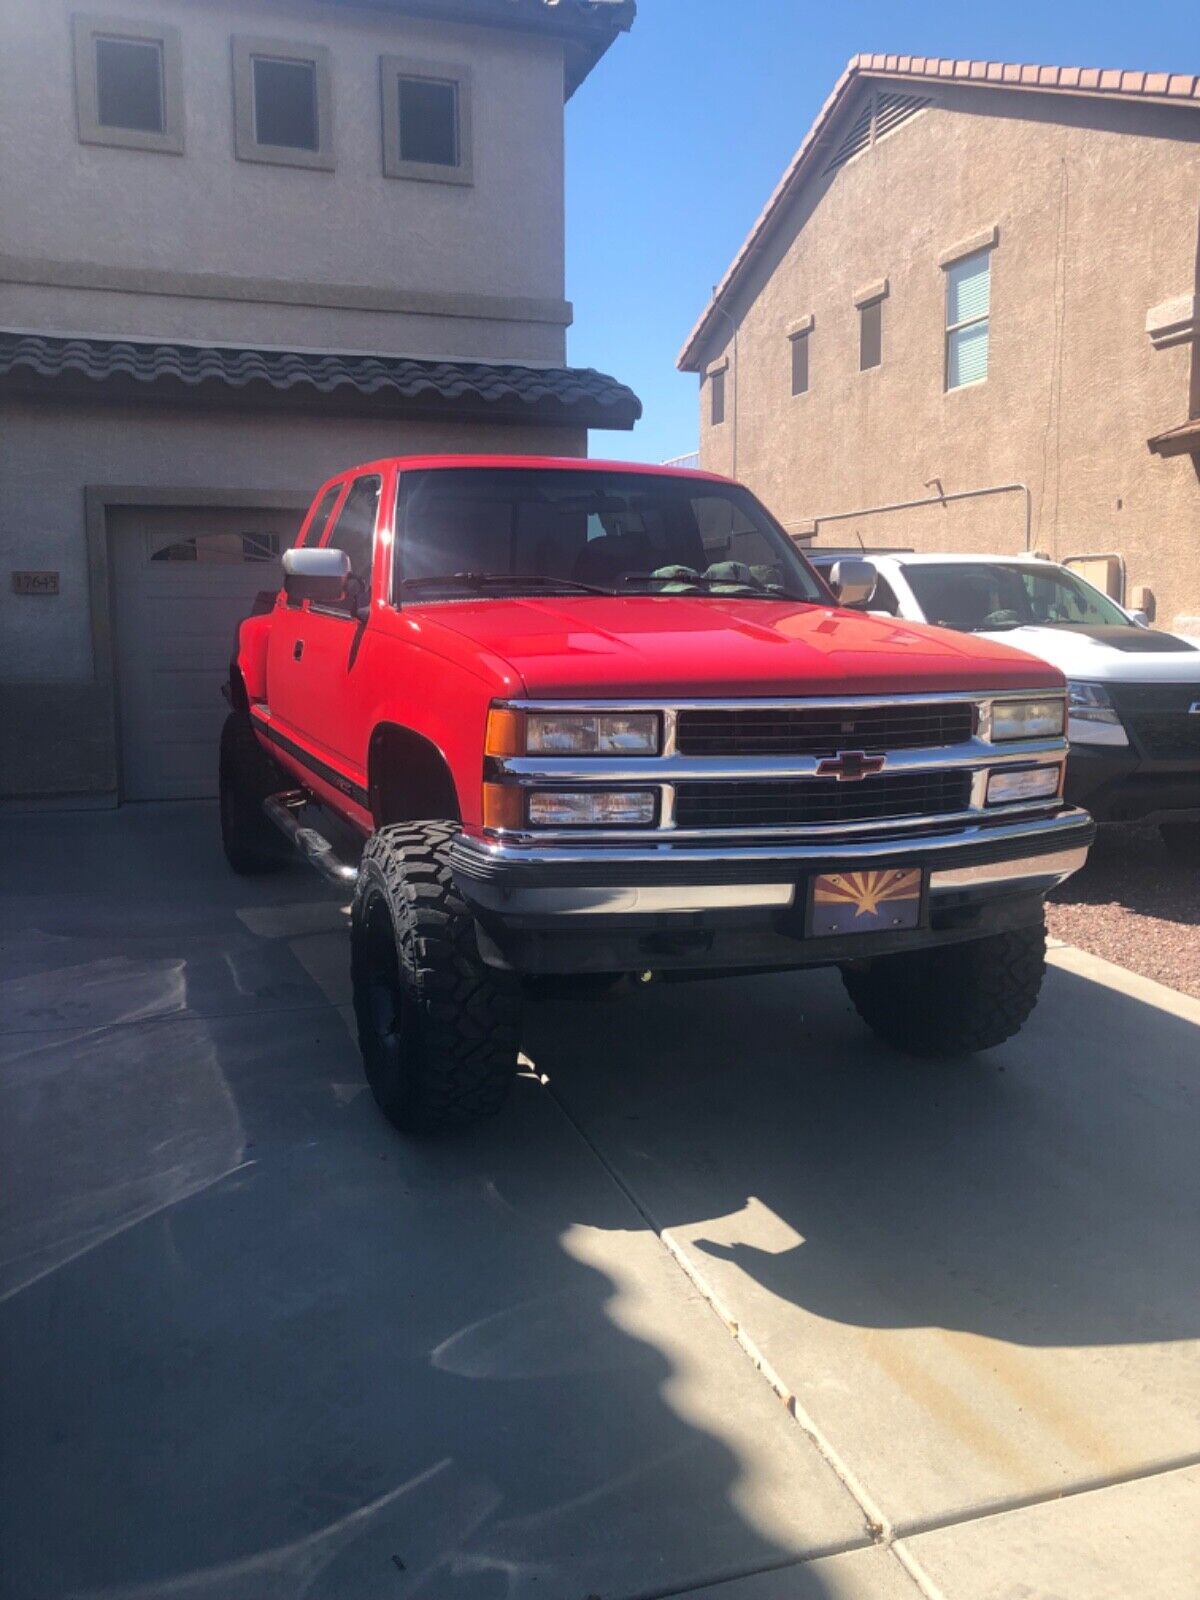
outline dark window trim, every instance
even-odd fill
[[[791,355],[791,393],[794,398],[809,392],[811,380],[809,340],[811,328],[806,328],[790,335]]]
[[[382,107],[383,174],[391,178],[468,185],[474,182],[473,164],[472,74],[465,65],[394,55],[380,57],[380,87]],[[402,160],[400,154],[399,82],[401,78],[419,78],[455,83],[458,121],[457,138],[459,159],[457,166]]]
[[[144,19],[133,19],[79,13],[72,18],[76,111],[79,142],[133,150],[183,155],[184,133],[181,36],[178,28]],[[99,123],[95,42],[98,37],[157,45],[161,51],[163,111],[163,130],[159,131],[113,127]]]
[[[710,373],[707,381],[710,386],[710,425],[719,426],[724,424],[726,415],[726,368],[722,367]]]
[[[232,42],[234,93],[234,152],[237,160],[332,172],[335,168],[333,117],[332,58],[328,47],[246,35],[233,35]],[[256,138],[253,63],[256,58],[312,65],[315,79],[318,144],[316,150],[262,143]]]
[[[859,371],[877,370],[882,364],[882,351],[883,337],[882,318],[883,296],[865,302],[859,306]]]

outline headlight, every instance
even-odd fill
[[[528,713],[526,719],[526,752],[532,754],[610,755],[654,755],[658,753],[659,737],[659,719],[655,713],[615,714],[595,715]]]
[[[642,791],[585,791],[536,791],[529,793],[528,818],[530,826],[547,827],[593,827],[651,825],[655,817],[656,802],[654,793]]]
[[[660,719],[658,713],[573,713],[529,712],[497,707],[489,713],[486,747],[487,755],[504,756],[529,754],[575,756],[653,756],[658,754],[660,745]]]
[[[1060,764],[1020,770],[1002,769],[991,771],[987,787],[987,804],[991,805],[1028,800],[1054,797],[1058,795],[1062,768]]]
[[[1064,701],[1060,696],[1042,699],[999,701],[993,704],[992,711],[991,739],[996,742],[1061,736],[1064,729]]]
[[[1068,733],[1073,742],[1124,746],[1128,745],[1128,737],[1106,689],[1100,683],[1068,682],[1068,702],[1069,710]]]

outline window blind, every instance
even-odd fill
[[[947,326],[952,327],[987,316],[989,311],[990,289],[990,251],[983,250],[954,263],[947,270]]]
[[[982,380],[987,376],[988,358],[988,322],[984,320],[950,332],[948,336],[947,363],[947,388],[954,388]]]

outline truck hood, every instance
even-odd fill
[[[1082,625],[1026,626],[973,636],[1010,644],[1050,662],[1070,678],[1108,682],[1200,682],[1200,650],[1195,641],[1164,632],[1135,626],[1092,626]]]
[[[784,601],[672,595],[520,598],[454,602],[420,607],[422,627],[449,630],[510,665],[529,695],[551,698],[678,695],[683,697],[945,692],[1061,686],[1061,673],[1004,642],[820,605]]]

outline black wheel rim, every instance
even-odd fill
[[[394,1087],[401,1069],[406,1047],[412,1046],[414,1029],[413,1007],[401,979],[395,932],[387,903],[382,895],[372,895],[363,912],[363,993],[365,1020],[372,1036],[374,1065],[381,1076],[391,1080]]]

